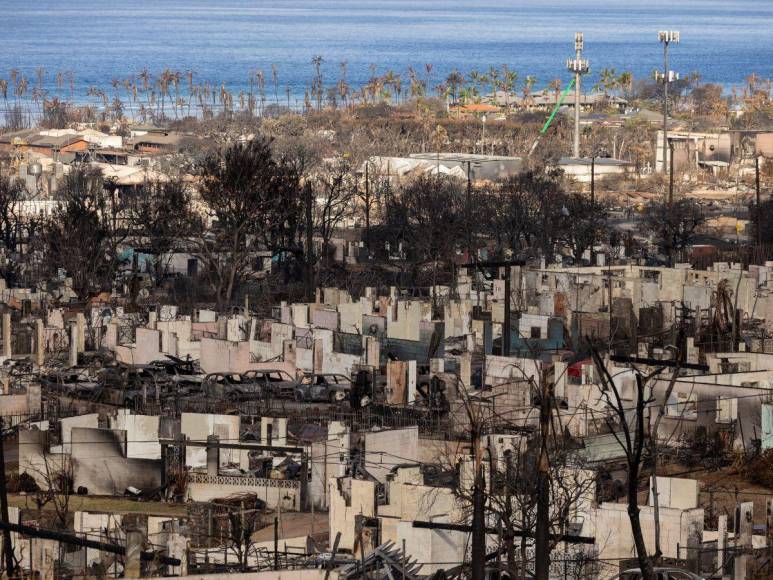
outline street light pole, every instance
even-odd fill
[[[582,54],[584,46],[584,36],[582,32],[576,32],[575,37],[575,58],[566,61],[567,69],[575,75],[575,100],[574,121],[575,127],[573,145],[573,158],[580,158],[580,110],[581,88],[581,76],[589,72],[589,64],[588,60],[582,58]]]
[[[482,119],[482,142],[481,153],[486,154],[485,140],[486,134],[486,122],[487,120],[486,115],[483,115],[481,121]]]

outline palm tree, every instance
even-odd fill
[[[506,64],[502,66],[502,75],[503,79],[502,84],[502,89],[509,95],[517,91],[518,73],[509,69]],[[532,79],[531,85],[536,84],[536,77],[527,77],[527,81],[530,78]],[[530,93],[532,87],[530,86],[526,92]]]
[[[169,93],[169,85],[171,77],[171,71],[167,68],[165,68],[156,83],[159,89],[161,97],[161,102],[160,117],[165,117],[165,104],[166,98]]]
[[[623,71],[620,75],[618,79],[618,83],[622,89],[624,96],[629,97],[632,92],[634,78],[632,72],[628,71]]]
[[[446,81],[446,85],[447,85],[454,104],[457,104],[458,94],[459,88],[464,85],[465,80],[464,76],[455,69],[448,75]]]
[[[701,85],[700,84],[702,79],[702,74],[698,71],[694,71],[688,75],[688,80],[692,88],[695,88]]]
[[[194,71],[190,69],[186,71],[186,75],[188,83],[188,96],[186,105],[187,111],[186,116],[190,117],[191,102],[193,98],[196,91],[196,86],[194,83]]]
[[[562,83],[561,79],[557,78],[550,82],[548,86],[550,90],[554,91],[555,99],[556,104],[560,96]]]
[[[145,93],[148,106],[150,109],[151,100],[150,89],[152,77],[147,68],[143,68],[138,75],[141,82],[141,89],[143,93]]]
[[[348,109],[348,101],[350,88],[345,78],[339,79],[337,87],[338,91],[338,95],[343,105],[344,109]]]
[[[746,79],[748,94],[749,97],[753,96],[757,89],[757,85],[759,81],[759,77],[756,72],[752,72]]]
[[[523,92],[524,104],[528,106],[531,102],[531,94],[533,86],[537,83],[537,78],[532,75],[528,75],[524,81]]]
[[[321,67],[324,61],[322,55],[317,55],[312,58],[311,62],[315,70],[315,77],[313,82],[312,91],[316,98],[317,104],[317,111],[321,110],[322,97],[323,93],[323,79],[321,71]]]
[[[604,87],[605,94],[608,94],[614,92],[619,88],[618,81],[617,73],[615,68],[608,69],[604,68],[602,72],[602,80]]]
[[[177,120],[178,117],[178,111],[177,106],[180,99],[179,86],[182,76],[180,72],[175,70],[171,72],[170,80],[174,89],[173,111]]]
[[[6,115],[8,112],[8,81],[5,79],[0,79],[0,92],[4,100],[5,105],[5,109]]]
[[[66,73],[68,80],[69,89],[70,93],[69,98],[70,96],[70,102],[72,102],[74,98],[75,78],[74,71],[68,70]]]
[[[394,72],[390,68],[384,76],[382,82],[383,86],[381,91],[384,99],[391,103],[391,89],[390,87],[394,86],[395,78]]]
[[[496,93],[499,88],[499,71],[496,67],[490,66],[488,74],[488,78],[491,84],[492,92]]]
[[[28,79],[23,75],[16,78],[16,83],[14,93],[16,98],[23,98],[26,94],[28,86]]]
[[[279,87],[278,74],[278,70],[277,65],[272,63],[271,66],[271,75],[272,83],[274,87],[275,101],[275,105],[279,106],[278,99],[279,101],[278,93]]]
[[[477,90],[479,84],[481,79],[481,75],[477,70],[473,69],[468,74],[468,78],[474,89]]]

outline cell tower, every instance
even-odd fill
[[[679,74],[669,69],[669,46],[672,44],[679,44],[680,40],[680,35],[679,31],[664,30],[658,32],[659,42],[664,46],[664,68],[663,72],[655,71],[655,79],[659,82],[663,84],[663,135],[662,152],[663,160],[662,169],[664,174],[668,170],[669,164],[668,125],[668,116],[669,94],[668,92],[669,84],[679,80]]]
[[[581,76],[589,73],[589,60],[581,58],[584,46],[584,38],[582,32],[576,32],[575,37],[575,59],[567,59],[567,69],[571,72],[575,74],[575,105],[574,109],[575,117],[575,126],[573,148],[573,158],[580,158],[580,111],[581,89]]]

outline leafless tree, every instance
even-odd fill
[[[605,418],[607,426],[621,448],[625,456],[627,472],[627,507],[638,561],[644,580],[654,580],[653,559],[647,549],[642,528],[638,501],[639,481],[642,474],[648,437],[646,432],[647,408],[651,401],[647,393],[647,384],[655,375],[644,376],[640,373],[635,373],[635,399],[633,408],[626,407],[619,390],[597,350],[593,349],[591,353],[601,384],[601,395],[612,415]]]
[[[69,525],[70,501],[73,493],[74,473],[73,463],[69,456],[62,456],[61,461],[53,461],[45,454],[43,460],[43,466],[34,470],[43,483],[33,495],[33,500],[38,510],[47,505],[51,505],[56,517],[56,526],[63,530],[68,529]]]
[[[17,238],[19,222],[18,213],[18,204],[21,198],[23,191],[23,186],[21,181],[4,173],[0,173],[0,240],[7,250],[12,252],[16,250]]]
[[[387,202],[385,225],[389,237],[394,244],[403,243],[406,256],[415,269],[428,264],[431,275],[431,286],[435,288],[442,267],[452,265],[455,252],[466,231],[465,214],[466,207],[461,184],[458,180],[442,176],[420,176],[411,182]]]
[[[543,558],[543,573],[547,573],[551,554],[570,532],[568,524],[581,510],[583,502],[595,489],[595,474],[583,469],[583,465],[563,431],[555,406],[549,369],[545,367],[534,376],[528,375],[518,366],[524,384],[539,400],[541,412],[541,429],[538,435],[511,439],[515,444],[498,448],[490,443],[496,437],[488,437],[486,433],[495,434],[516,426],[512,419],[493,412],[485,397],[475,397],[462,392],[462,400],[466,409],[472,437],[473,460],[482,462],[481,473],[486,472],[488,485],[483,494],[484,519],[500,527],[499,537],[504,544],[505,568],[511,578],[526,578],[529,573],[528,539],[532,538],[538,543],[544,540],[544,545],[537,547],[537,558]],[[468,478],[456,477],[454,492],[467,508],[467,512],[474,515],[476,484],[473,473],[472,486]],[[515,538],[520,538],[520,555],[516,557]],[[544,526],[545,537],[540,540],[538,531]],[[489,444],[484,452],[482,443],[487,440]]]
[[[223,304],[230,301],[236,288],[250,270],[257,246],[256,241],[261,238],[270,247],[277,248],[288,242],[283,237],[288,220],[298,220],[299,175],[284,158],[277,158],[273,155],[270,142],[260,137],[244,143],[233,143],[218,153],[207,156],[200,165],[201,197],[208,208],[214,221],[211,228],[200,235],[197,252],[206,265],[218,303]]]
[[[110,200],[101,171],[88,166],[77,166],[67,175],[60,190],[63,201],[45,225],[43,236],[49,270],[54,273],[61,267],[72,277],[74,291],[82,298],[93,292],[101,290],[109,285],[117,266],[117,248],[121,234],[117,215],[119,210],[114,197]]]
[[[131,207],[131,220],[134,232],[138,236],[145,251],[153,256],[153,264],[149,271],[157,286],[167,274],[171,257],[171,252],[179,242],[188,239],[193,232],[201,230],[200,216],[196,215],[191,204],[191,194],[187,183],[181,178],[171,177],[167,180],[149,182],[142,188]]]
[[[569,248],[576,262],[580,261],[586,250],[592,249],[595,244],[601,240],[608,228],[608,224],[606,206],[582,194],[566,194],[563,199],[563,205],[560,210],[559,240]]]
[[[699,227],[705,220],[705,216],[699,205],[694,201],[688,198],[681,198],[672,203],[664,202],[658,202],[648,205],[641,223],[641,227],[646,236],[654,233],[656,241],[660,249],[668,256],[669,264],[673,261],[674,253],[681,251],[688,245],[695,235]]]
[[[353,205],[357,190],[356,178],[350,164],[346,158],[339,158],[334,161],[326,162],[316,176],[314,189],[315,195],[314,229],[321,239],[324,255],[330,251],[329,245],[335,231],[353,212]]]

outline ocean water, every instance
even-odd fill
[[[276,67],[282,102],[287,86],[295,96],[301,95],[313,77],[312,57],[321,56],[324,83],[333,84],[341,75],[340,62],[347,62],[347,81],[355,88],[368,79],[373,64],[378,75],[390,70],[403,73],[412,65],[424,79],[426,63],[433,64],[429,83],[436,86],[453,68],[465,72],[506,64],[523,78],[534,75],[540,87],[557,78],[568,79],[564,61],[573,55],[574,31],[585,32],[585,56],[591,61],[591,83],[603,67],[632,71],[637,79],[662,66],[662,51],[657,39],[658,29],[680,29],[682,42],[671,50],[671,68],[683,74],[699,71],[705,81],[737,86],[753,71],[763,78],[773,78],[773,0],[513,0],[509,1],[433,0],[69,0],[3,1],[0,22],[0,78],[8,78],[10,69],[21,69],[34,86],[36,68],[46,69],[46,88],[53,93],[56,71],[74,71],[76,97],[83,98],[89,85],[111,92],[110,80],[127,78],[145,68],[155,74],[165,68],[195,72],[195,78],[236,91],[247,86],[250,71],[264,70],[268,96],[273,99],[272,64]]]

